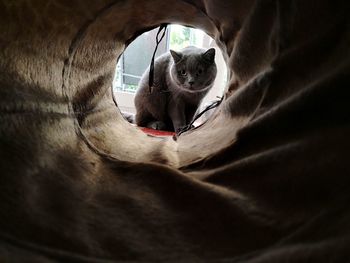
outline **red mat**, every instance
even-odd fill
[[[139,127],[142,131],[149,135],[160,137],[164,137],[173,136],[175,135],[175,132],[173,132],[157,130],[152,129],[143,127]]]

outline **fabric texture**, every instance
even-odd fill
[[[0,8],[0,262],[203,262],[207,261],[259,263],[268,262],[350,262],[350,169],[349,165],[350,133],[349,81],[350,61],[349,1],[329,0],[241,0],[174,0],[126,1],[98,0],[1,1]],[[215,39],[224,52],[231,76],[224,100],[210,120],[195,131],[182,134],[177,140],[150,137],[126,122],[112,101],[110,86],[118,56],[137,35],[163,23],[181,23],[204,29]]]

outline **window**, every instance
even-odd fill
[[[114,82],[114,90],[126,92],[135,93],[137,88],[138,83],[143,73],[149,65],[155,48],[155,40],[158,29],[153,30],[143,34],[130,44],[121,57],[118,63],[115,77]],[[156,53],[156,57],[164,53],[168,50],[168,38],[169,32],[160,44]]]
[[[129,45],[120,58],[116,68],[116,72],[113,82],[113,86],[114,92],[118,93],[116,97],[117,99],[118,105],[122,111],[135,112],[133,102],[133,98],[137,89],[138,83],[147,67],[149,67],[154,50],[156,45],[155,41],[158,30],[158,27],[156,29],[146,32],[140,36]],[[204,48],[215,47],[215,41],[212,39],[201,30],[182,26],[180,25],[169,25],[165,37],[159,45],[157,50],[156,57],[161,55],[171,49],[177,51],[187,46],[192,45]],[[221,54],[221,56],[216,61],[218,68],[218,72],[224,72],[225,76],[217,76],[218,79],[226,80],[226,66]],[[220,86],[218,92],[212,95],[212,99],[221,94],[226,81],[219,85],[214,84],[214,86]],[[224,71],[219,68],[224,66]]]

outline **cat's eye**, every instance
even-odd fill
[[[186,76],[187,74],[185,70],[181,70],[180,72],[179,70],[179,74],[183,75],[181,76]]]

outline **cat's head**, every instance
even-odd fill
[[[215,49],[213,48],[206,50],[200,48],[192,47],[187,47],[182,50],[177,52],[170,50],[171,55],[174,62],[170,70],[171,77],[182,90],[193,93],[200,92],[210,89],[214,81],[216,76],[217,70],[215,62]]]

